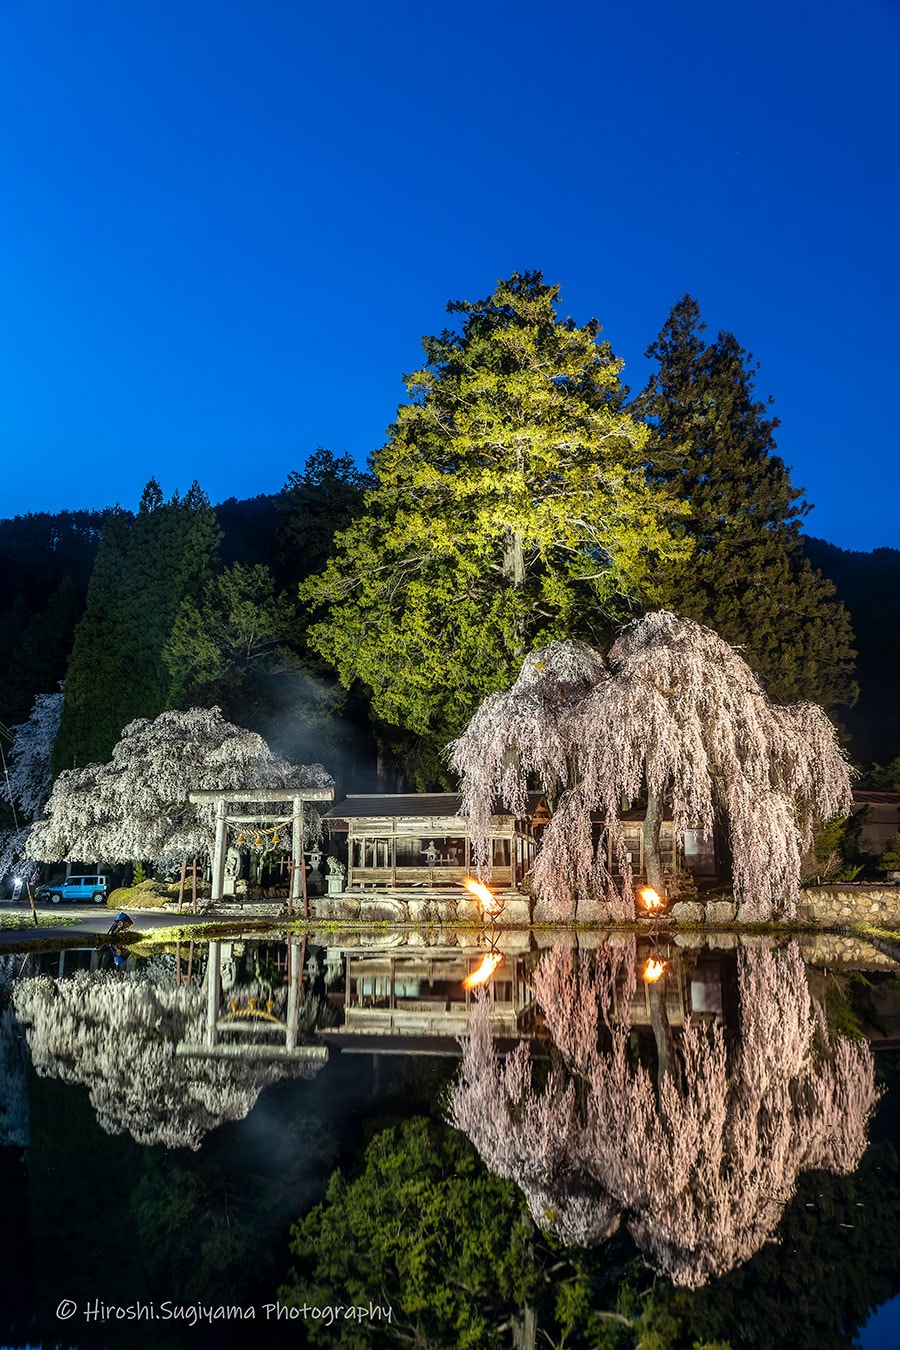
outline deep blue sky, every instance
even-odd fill
[[[845,547],[900,546],[900,476],[895,407],[898,364],[898,0],[761,0],[735,7],[718,0],[575,0],[557,6],[522,0],[441,5],[270,0],[0,0],[0,439],[5,467],[0,515],[120,503],[132,508],[151,473],[169,494],[197,477],[212,499],[275,491],[319,443],[362,459],[380,444],[404,391],[399,377],[419,364],[421,335],[442,328],[446,300],[489,295],[497,278],[534,267],[562,285],[563,309],[581,323],[596,315],[636,388],[650,369],[642,354],[683,290],[696,295],[710,330],[729,329],[762,362],[757,391],[775,396],[780,451],[816,506],[806,529]]]

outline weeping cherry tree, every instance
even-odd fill
[[[13,809],[16,828],[0,832],[0,877],[19,865],[23,857],[31,823],[41,815],[52,788],[52,754],[61,719],[63,692],[37,695],[27,721],[11,728],[13,739],[8,755],[8,762],[0,788],[0,801],[7,801]],[[27,876],[29,869],[27,865],[22,870]]]
[[[260,735],[226,722],[218,708],[165,712],[152,720],[139,719],[126,726],[109,762],[63,772],[55,783],[44,819],[34,824],[27,843],[28,856],[47,861],[91,858],[110,863],[146,859],[169,864],[211,850],[215,834],[214,804],[191,804],[188,793],[200,790],[325,786],[334,781],[321,765],[297,766],[273,753]],[[318,825],[313,812],[308,812],[307,829],[313,833]]]
[[[449,752],[461,785],[481,875],[489,874],[489,818],[498,798],[517,814],[525,815],[526,794],[536,781],[556,805],[534,871],[535,890],[556,918],[584,914],[591,897],[606,900],[618,916],[633,915],[631,870],[625,851],[621,807],[645,799],[644,849],[647,880],[660,891],[664,883],[659,841],[664,806],[671,810],[679,843],[688,827],[711,833],[719,822],[727,826],[733,863],[733,886],[746,919],[795,914],[802,850],[810,845],[815,821],[846,815],[851,803],[849,768],[828,718],[815,704],[774,705],[740,654],[706,627],[664,611],[644,616],[625,627],[604,661],[600,654],[577,642],[555,642],[530,654],[512,688],[487,698]],[[595,852],[592,845],[592,816],[604,820],[604,836]],[[610,850],[618,863],[623,883],[617,889],[606,862]]]

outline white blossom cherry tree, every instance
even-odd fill
[[[62,692],[37,695],[27,722],[11,727],[13,739],[8,755],[8,771],[0,785],[0,800],[6,800],[14,809],[19,828],[0,833],[0,878],[17,867],[25,856],[25,848],[31,823],[40,816],[50,795],[53,784],[51,762],[53,746],[59,729],[63,697]]]
[[[189,802],[188,793],[200,790],[326,786],[334,781],[321,765],[296,766],[272,752],[261,736],[225,721],[218,708],[165,712],[152,720],[140,719],[126,726],[109,762],[64,772],[58,778],[48,802],[46,818],[33,825],[27,844],[27,856],[46,861],[91,858],[113,863],[143,859],[169,863],[210,851],[215,837],[214,804]],[[311,838],[317,828],[316,814],[310,811],[307,826]]]
[[[729,1049],[721,1028],[686,1021],[676,1050],[677,1070],[658,1079],[629,1056],[631,990],[635,983],[633,949],[623,955],[618,1021],[611,1018],[617,956],[603,951],[576,959],[570,950],[556,949],[544,957],[536,973],[536,995],[562,1060],[539,1091],[533,1085],[528,1045],[522,1042],[503,1063],[493,1048],[486,1002],[479,1003],[463,1046],[462,1070],[450,1096],[450,1119],[472,1139],[490,1170],[520,1185],[537,1225],[571,1244],[591,1245],[606,1239],[623,1221],[640,1249],[677,1284],[695,1287],[749,1259],[773,1233],[804,1169],[819,1169],[848,1174],[856,1168],[865,1148],[867,1124],[878,1098],[870,1049],[842,1038],[830,1045],[823,1019],[811,1002],[798,947],[782,951],[742,950],[739,957],[741,1012],[740,1041]]]
[[[669,806],[679,841],[688,827],[711,832],[719,822],[728,827],[735,893],[747,918],[796,913],[802,850],[810,844],[814,822],[847,814],[851,803],[849,768],[828,718],[815,704],[773,705],[739,652],[704,626],[661,610],[626,626],[606,658],[579,642],[555,642],[529,655],[513,688],[488,697],[450,750],[452,767],[458,772],[480,873],[489,874],[489,819],[497,799],[524,816],[528,791],[536,782],[556,803],[534,870],[534,888],[556,918],[585,917],[592,899],[610,903],[614,916],[633,916],[632,879],[624,845],[622,807],[642,798],[647,802],[644,842],[648,882],[659,890],[664,885],[659,840],[663,808]],[[605,837],[595,852],[592,846],[591,816],[605,821]],[[617,859],[622,879],[617,887],[607,865],[607,847]]]

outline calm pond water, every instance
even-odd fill
[[[613,934],[501,935],[493,946],[430,945],[436,934],[333,935],[289,944],[248,938],[172,948],[145,958],[114,948],[0,956],[0,1170],[5,1216],[0,1267],[0,1344],[84,1347],[282,1345],[469,1347],[828,1347],[889,1344],[900,1278],[900,1165],[897,1154],[900,985],[891,955],[829,937],[777,943],[720,936],[716,946],[683,946]],[[480,992],[465,983],[491,970]]]

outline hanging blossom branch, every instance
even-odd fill
[[[53,781],[51,763],[53,747],[59,729],[63,697],[62,691],[52,694],[40,694],[36,697],[28,720],[11,728],[13,739],[5,764],[8,770],[0,781],[0,801],[6,801],[11,806],[16,824],[14,828],[0,833],[0,877],[17,869],[26,877],[38,871],[34,863],[23,862],[31,823],[42,814],[46,802],[50,795]]]
[[[578,642],[555,642],[529,655],[512,689],[487,698],[462,734],[449,748],[452,767],[458,773],[480,875],[489,876],[489,818],[496,799],[521,815],[532,780],[551,797],[556,807],[534,870],[535,891],[557,918],[583,917],[587,900],[611,902],[614,916],[633,916],[632,887],[621,821],[622,804],[648,794],[670,806],[679,841],[688,827],[710,832],[720,820],[729,826],[734,888],[747,918],[796,913],[802,850],[810,844],[814,821],[847,814],[851,804],[849,767],[826,715],[815,705],[774,706],[739,653],[709,629],[662,610],[634,622],[624,630],[604,661],[600,654]],[[604,834],[595,853],[591,841],[591,817],[604,820]],[[621,880],[617,885],[606,864],[609,850],[617,860]]]
[[[774,1231],[804,1169],[821,1168],[845,1174],[854,1171],[865,1148],[867,1125],[878,1098],[870,1047],[841,1039],[829,1046],[824,1021],[810,999],[798,947],[783,951],[743,950],[740,954],[741,1040],[729,1053],[721,1028],[686,1021],[678,1048],[678,1074],[666,1074],[657,1086],[646,1067],[629,1059],[630,1008],[635,982],[633,946],[619,970],[614,952],[579,956],[557,949],[544,956],[535,977],[536,995],[565,1066],[551,1073],[543,1090],[533,1088],[528,1050],[524,1043],[501,1065],[492,1043],[486,1001],[476,1008],[463,1049],[461,1074],[450,1096],[450,1120],[470,1137],[490,1170],[519,1184],[537,1224],[568,1242],[586,1245],[602,1241],[623,1221],[637,1244],[675,1284],[694,1287],[748,1260]]]

